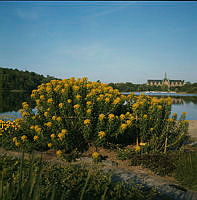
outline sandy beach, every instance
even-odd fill
[[[189,133],[193,139],[194,138],[197,139],[197,120],[189,120]]]

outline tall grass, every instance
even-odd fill
[[[137,200],[148,199],[156,199],[157,193],[151,189],[141,189],[133,185],[129,185],[123,182],[115,183],[111,182],[111,175],[97,170],[82,168],[70,165],[68,166],[62,166],[58,164],[50,164],[41,160],[43,159],[35,159],[33,155],[29,160],[24,160],[24,153],[20,159],[0,155],[0,199],[3,200],[52,200],[59,200],[63,199],[76,200],[112,200],[133,199]]]
[[[195,152],[188,152],[180,155],[178,160],[176,164],[176,168],[175,175],[176,179],[180,181],[180,183],[190,189],[197,191],[197,151],[193,151]]]

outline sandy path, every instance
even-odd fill
[[[197,139],[197,120],[189,120],[189,133],[193,139],[194,138]]]

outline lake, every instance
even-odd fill
[[[190,94],[162,93],[158,93],[155,92],[151,93],[145,93],[145,95],[155,96],[159,98],[162,97],[168,97],[168,96],[172,97],[173,103],[172,108],[172,112],[177,112],[178,116],[180,116],[182,112],[187,112],[186,119],[189,120],[197,120],[197,94]],[[9,119],[15,119],[20,117],[20,116],[19,112],[17,112],[21,107],[22,102],[26,101],[30,103],[30,93],[16,92],[4,92],[0,91],[0,118],[4,117],[9,116]],[[134,92],[135,95],[139,95],[145,92]],[[124,95],[129,94],[127,93],[123,93]]]
[[[162,97],[171,97],[172,99],[173,104],[172,105],[172,113],[175,112],[179,115],[180,117],[182,112],[187,112],[186,119],[189,120],[197,120],[197,94],[189,94],[171,93],[161,93],[153,92],[147,93],[143,92],[134,92],[135,95],[140,95],[141,93],[145,93],[143,94],[153,96],[161,98]],[[123,93],[126,94],[128,93]]]

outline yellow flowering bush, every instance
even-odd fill
[[[11,149],[15,147],[16,145],[19,146],[19,142],[18,142],[17,138],[14,133],[16,133],[17,134],[20,127],[17,122],[18,121],[6,121],[0,120],[0,146],[4,147],[5,148],[9,147]]]
[[[171,107],[172,101],[170,97],[166,98],[160,98],[152,97],[142,94],[139,96],[128,95],[127,99],[132,111],[131,112],[135,118],[136,136],[136,141],[142,142],[140,144],[146,143],[146,147],[147,151],[160,152],[166,152],[166,150],[175,149],[180,148],[184,142],[187,136],[188,126],[188,122],[185,122],[185,117],[186,113],[182,113],[179,120],[177,118],[177,113],[172,114],[172,116],[170,119],[171,113]]]
[[[117,143],[126,145],[131,144],[139,146],[138,143],[147,145],[140,145],[137,151],[144,149],[148,151],[157,151],[164,152],[168,150],[181,147],[186,136],[188,123],[185,119],[186,112],[182,114],[181,118],[177,121],[177,114],[173,114],[170,118],[171,112],[171,98],[157,98],[144,95],[136,96],[131,93],[127,96],[122,95],[118,90],[114,89],[106,84],[88,81],[87,78],[72,78],[61,80],[53,80],[48,83],[40,85],[37,89],[32,91],[31,97],[35,105],[35,111],[30,107],[27,102],[24,102],[21,109],[22,119],[14,125],[10,122],[4,122],[0,121],[0,137],[6,138],[7,144],[11,144],[18,147],[24,146],[38,150],[42,150],[55,149],[58,156],[65,152],[69,152],[76,149],[80,150],[84,150],[88,145],[93,144],[99,146],[104,146],[113,143]]]
[[[58,80],[53,80],[48,83],[40,85],[37,89],[32,91],[31,97],[36,106],[35,105],[36,112],[32,111],[27,103],[23,103],[23,108],[21,111],[23,114],[23,122],[20,124],[23,129],[23,133],[27,134],[29,140],[34,144],[36,149],[43,150],[47,150],[49,147],[59,151],[68,152],[74,149],[80,149],[85,148],[88,144],[92,143],[96,145],[104,145],[108,142],[118,142],[119,138],[124,138],[124,134],[133,137],[134,131],[132,131],[134,118],[130,112],[126,115],[128,105],[125,105],[126,97],[116,90],[106,84],[88,81],[87,78],[76,79],[71,77],[70,79]]]

